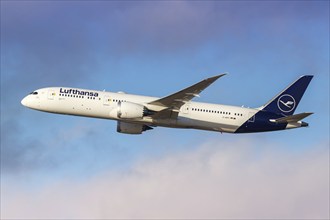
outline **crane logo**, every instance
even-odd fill
[[[292,95],[287,94],[285,94],[281,96],[278,100],[277,104],[279,109],[283,112],[287,113],[293,111],[294,107],[295,109],[296,104],[295,100]]]

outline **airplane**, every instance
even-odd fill
[[[200,93],[218,79],[227,74],[223,73],[203,80],[191,86],[162,98],[129,94],[122,92],[117,93],[65,87],[52,87],[39,89],[32,92],[22,99],[21,104],[29,108],[45,112],[69,115],[115,120],[117,121],[117,132],[128,134],[140,134],[145,131],[150,130],[158,126],[162,127],[196,129],[229,133],[248,133],[274,131],[304,127],[308,127],[308,123],[301,121],[305,118],[314,113],[308,112],[293,114],[314,75],[303,75],[264,105],[257,108],[252,108],[206,103],[190,101],[197,96],[198,98]]]

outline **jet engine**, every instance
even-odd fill
[[[152,129],[151,127],[146,125],[138,124],[123,122],[118,121],[117,124],[117,132],[121,133],[130,134],[140,134],[144,131]]]
[[[140,119],[146,116],[153,114],[154,112],[151,111],[142,105],[134,103],[128,102],[118,102],[117,108],[115,114],[116,112],[116,116],[121,119]]]

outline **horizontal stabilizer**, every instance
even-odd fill
[[[270,119],[270,122],[279,123],[291,123],[300,121],[305,118],[309,116],[314,113],[308,112],[310,113],[302,113],[294,115],[283,117],[275,119]]]

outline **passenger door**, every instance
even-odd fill
[[[183,108],[182,111],[184,114],[188,114],[189,112],[189,104],[187,104],[181,107]]]
[[[48,94],[48,99],[50,100],[54,100],[55,94],[56,96],[55,90],[51,89],[49,89]]]
[[[105,95],[104,98],[103,105],[108,106],[111,104],[111,97],[109,95]]]

